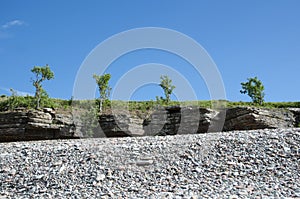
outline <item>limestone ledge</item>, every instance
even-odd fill
[[[110,114],[103,114],[98,117],[99,124],[99,130],[104,137],[146,136],[161,135],[189,134],[224,131],[262,129],[268,128],[272,129],[277,128],[285,128],[298,127],[300,115],[300,108],[282,109],[271,109],[252,107],[237,107],[218,110],[214,110],[206,108],[170,106],[171,107],[162,107],[150,112],[143,118],[137,115],[132,115],[128,113]],[[83,125],[80,120],[75,122],[71,113],[57,113],[52,109],[46,108],[41,111],[20,109],[13,111],[0,113],[0,141],[17,141],[46,139],[79,138],[84,137],[87,132],[82,132],[81,127]]]
[[[291,109],[272,109],[252,107],[237,107],[218,110],[214,110],[206,108],[192,107],[183,107],[173,106],[171,107],[161,108],[152,112],[148,118],[138,118],[135,116],[124,114],[115,115],[109,114],[100,116],[99,123],[102,130],[107,137],[139,136],[156,135],[164,135],[189,134],[224,131],[243,130],[285,128],[298,127],[299,121],[300,109],[295,108]]]
[[[0,113],[0,141],[16,141],[33,140],[50,139],[73,138],[77,138],[75,125],[71,119],[70,121],[70,115],[66,114],[64,115],[60,114],[56,114],[54,110],[49,108],[45,108],[41,111],[21,109],[18,109],[14,111]]]

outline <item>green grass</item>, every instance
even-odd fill
[[[36,105],[36,101],[34,97],[30,96],[12,96],[8,97],[1,97],[0,100],[0,111],[3,111],[12,110],[16,108],[22,107],[28,109],[34,109]],[[66,100],[50,98],[42,98],[41,103],[41,107],[49,107],[57,109],[66,109],[70,108],[71,105],[70,100]]]
[[[224,100],[216,100],[212,101],[208,100],[198,101],[182,101],[184,102],[172,101],[167,104],[151,100],[152,101],[122,101],[114,100],[112,101],[106,100],[103,105],[103,110],[118,109],[122,110],[126,109],[132,112],[135,111],[146,112],[160,106],[173,106],[177,105],[184,106],[196,106],[205,108],[224,107],[250,106],[270,108],[300,108],[300,102],[266,102],[261,106],[256,105],[250,102],[232,102]],[[96,100],[66,100],[60,99],[46,98],[42,100],[42,107],[51,107],[55,109],[62,110],[71,110],[71,108],[84,109],[88,110],[100,103]],[[35,109],[35,101],[34,97],[30,96],[13,96],[9,97],[5,96],[0,96],[0,111],[12,110],[17,107],[22,107],[30,109]]]

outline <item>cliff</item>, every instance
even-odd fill
[[[252,107],[242,107],[228,108],[220,110],[214,110],[206,108],[170,106],[172,107],[162,107],[146,114],[147,116],[142,117],[134,114],[123,113],[117,114],[102,114],[99,118],[99,127],[96,134],[106,137],[146,136],[161,135],[192,134],[196,134],[210,132],[227,131],[240,130],[286,128],[295,127],[299,126],[300,108],[284,109],[271,109]],[[81,138],[88,133],[82,132],[81,128],[82,124],[79,121],[75,122],[71,113],[59,113],[49,108],[45,108],[41,111],[21,109],[13,111],[0,113],[0,141],[40,140],[41,139],[60,139]]]
[[[224,131],[262,129],[268,129],[285,128],[298,127],[299,121],[300,109],[272,109],[252,107],[238,107],[219,110],[214,110],[206,108],[192,107],[178,107],[167,107],[156,110],[147,118],[136,118],[136,116],[123,114],[117,115],[105,114],[107,115],[101,115],[99,121],[101,128],[107,137],[139,136],[144,135],[164,135],[189,134]]]
[[[41,111],[21,109],[17,109],[13,111],[5,112],[0,112],[0,141],[11,141],[30,140],[51,139],[74,138],[80,138],[76,134],[76,129],[71,115],[69,114],[56,113],[53,109],[45,108]]]

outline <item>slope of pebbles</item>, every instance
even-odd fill
[[[242,131],[188,135],[182,135],[159,137],[115,138],[68,140],[62,140],[4,143],[0,143],[0,198],[30,198],[34,197],[49,198],[250,198],[267,198],[290,197],[295,198],[300,197],[300,129],[286,129]]]

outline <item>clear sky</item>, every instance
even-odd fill
[[[294,0],[217,0],[148,0],[132,0],[124,1],[120,0],[70,1],[52,0],[47,1],[33,0],[20,1],[14,0],[0,0],[0,94],[10,94],[9,87],[18,90],[19,94],[34,93],[34,88],[29,80],[32,76],[30,70],[33,66],[49,64],[55,75],[56,79],[43,83],[44,87],[51,97],[57,98],[70,99],[72,95],[74,82],[78,71],[86,56],[99,44],[115,34],[135,28],[152,27],[168,28],[182,33],[192,38],[204,47],[217,66],[224,83],[227,99],[233,101],[250,101],[248,96],[240,94],[241,83],[249,77],[257,76],[265,85],[266,101],[300,101],[300,95],[299,89],[300,81],[300,0]],[[174,54],[154,49],[149,49],[128,53],[112,63],[106,71],[112,74],[111,86],[113,87],[119,79],[131,69],[141,64],[154,63],[164,64],[173,68],[189,80],[199,99],[210,99],[206,85],[201,77],[196,78],[190,64]],[[164,94],[157,85],[149,84],[138,89],[131,98],[135,100],[155,99],[155,96]]]

